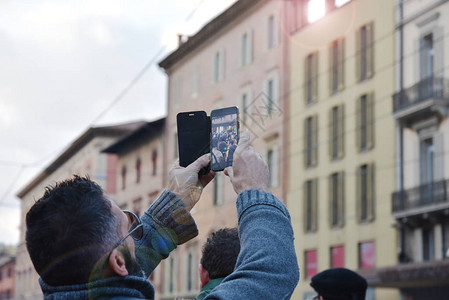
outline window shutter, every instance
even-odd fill
[[[367,95],[367,118],[366,122],[367,126],[366,130],[367,138],[366,137],[367,145],[367,149],[371,149],[374,147],[375,135],[374,137],[375,131],[375,120],[374,115],[375,109],[374,104],[375,106],[374,97],[374,93],[372,92]]]
[[[277,144],[273,146],[272,151],[273,151],[272,158],[273,162],[272,163],[273,166],[272,171],[272,187],[278,187],[279,185],[279,170],[280,166],[279,151],[279,147]]]
[[[304,126],[303,143],[304,147],[303,148],[304,166],[306,169],[308,166],[308,146],[309,148],[308,141],[308,118],[307,118],[305,119],[304,120]]]
[[[247,56],[248,64],[251,64],[253,60],[253,30],[251,29],[247,31],[248,39]]]
[[[273,76],[273,101],[276,105],[277,107],[272,108],[276,111],[280,110],[279,109],[280,103],[280,86],[279,73],[276,71]]]
[[[338,142],[338,156],[339,158],[343,158],[344,156],[344,134],[345,136],[344,127],[344,105],[342,104],[339,108],[338,113],[339,111],[338,118],[338,135],[339,133]]]
[[[339,226],[343,227],[345,223],[345,201],[344,197],[345,193],[344,194],[345,177],[345,173],[344,172],[340,172],[338,178],[339,189],[338,202],[338,213],[339,223],[338,221]]]
[[[315,167],[318,163],[318,115],[315,115],[312,120],[312,163]]]
[[[367,61],[366,63],[367,67],[367,71],[366,78],[371,78],[374,74],[374,45],[375,47],[374,38],[374,23],[372,22],[366,26],[367,42]]]
[[[303,86],[304,96],[304,101],[306,107],[308,104],[308,86],[310,78],[310,75],[308,71],[308,57],[307,55],[304,59],[304,82]]]
[[[333,81],[334,77],[333,68],[334,63],[333,58],[333,48],[334,44],[332,43],[331,42],[329,49],[329,77],[328,75],[329,81],[328,83],[329,87],[329,94],[332,95],[334,91],[333,88]]]
[[[219,72],[219,81],[223,81],[225,77],[225,50],[223,47],[220,51]]]
[[[356,173],[356,218],[359,223],[361,220],[362,213],[361,210],[362,205],[361,204],[362,199],[361,198],[361,169],[362,168],[358,167]]]
[[[356,124],[355,128],[356,128],[355,134],[356,138],[356,149],[360,152],[362,149],[361,141],[362,139],[361,137],[363,133],[361,129],[361,117],[362,119],[361,113],[362,115],[361,106],[361,101],[362,97],[358,97],[356,100]]]
[[[361,28],[359,28],[356,32],[356,53],[355,57],[356,67],[356,79],[359,83],[362,79],[361,68],[361,61],[362,57],[361,52]]]
[[[334,188],[333,182],[333,178],[332,173],[328,178],[328,215],[329,227],[332,228],[333,226],[332,217],[333,219],[333,195],[335,187]]]
[[[338,90],[342,90],[344,87],[345,82],[344,78],[345,74],[344,70],[345,68],[345,40],[346,39],[342,38],[341,39],[338,43],[338,55],[339,59],[338,72]]]
[[[370,222],[374,220],[375,216],[375,169],[374,164],[370,164],[368,165],[367,176],[367,207],[367,217]]]
[[[239,34],[238,43],[238,66],[239,68],[243,67],[244,63],[243,58],[243,38],[245,33],[244,33],[240,35]]]
[[[315,102],[317,101],[318,97],[318,51],[316,51],[313,56],[312,61],[312,72],[311,76],[312,82],[312,101]]]
[[[318,181],[317,179],[313,179],[312,184],[312,207],[311,212],[312,210],[312,228],[311,228],[313,232],[316,232],[318,228],[318,202]]]
[[[305,181],[303,185],[303,226],[304,232],[307,232],[308,230],[307,226],[309,225],[307,224],[308,218],[308,181]]]
[[[333,156],[333,143],[335,142],[333,138],[333,109],[332,107],[329,111],[328,122],[329,120],[328,130],[328,134],[329,138],[328,147],[329,160],[332,161],[334,157]]]

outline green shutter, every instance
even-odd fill
[[[341,38],[338,43],[338,59],[339,63],[338,68],[338,89],[339,91],[344,89],[345,82],[344,78],[345,74],[344,70],[345,68],[345,39]]]
[[[318,51],[317,51],[313,54],[312,65],[312,100],[313,102],[317,102],[318,98]]]
[[[371,23],[366,25],[367,43],[367,71],[366,78],[371,78],[374,74],[374,45],[375,47],[374,38],[374,24],[372,21]]]
[[[356,148],[359,152],[362,150],[361,147],[361,136],[363,133],[361,129],[361,97],[358,97],[356,100],[356,123],[355,128],[356,128],[355,132],[356,140]]]
[[[359,28],[356,32],[356,53],[355,57],[356,67],[356,81],[359,82],[361,81],[361,29]]]
[[[375,109],[374,104],[375,106],[374,97],[374,93],[369,93],[367,96],[367,118],[366,122],[367,126],[366,130],[367,138],[367,149],[371,149],[374,147],[375,135],[375,127],[374,129],[375,123],[375,118],[374,120],[375,114],[374,116]]]
[[[361,167],[358,167],[356,173],[356,213],[357,221],[360,222],[361,220],[362,213],[361,210],[362,205],[361,204]]]
[[[339,158],[343,158],[344,156],[344,134],[345,136],[344,127],[344,104],[343,104],[339,107],[338,114],[338,136],[339,134],[338,141],[338,156]]]
[[[367,208],[368,209],[367,216],[368,221],[372,222],[375,218],[375,168],[374,164],[370,164],[368,165],[367,176],[367,195],[368,199]]]

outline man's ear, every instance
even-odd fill
[[[126,264],[123,253],[116,248],[111,253],[109,257],[108,264],[110,270],[114,275],[118,275],[123,277],[128,275],[128,271],[126,267]]]
[[[208,271],[201,265],[203,264],[199,264],[199,271],[200,275],[201,287],[202,289],[208,282],[209,284],[210,279]]]

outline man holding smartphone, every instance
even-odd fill
[[[40,275],[40,282],[45,299],[154,299],[154,289],[147,278],[162,259],[166,258],[175,247],[198,235],[196,226],[189,212],[200,198],[202,190],[214,177],[214,172],[198,177],[198,172],[209,163],[209,155],[204,155],[186,168],[176,167],[171,170],[169,187],[148,210],[141,219],[131,212],[122,212],[115,203],[106,197],[100,187],[87,178],[76,177],[48,188],[43,197],[36,202],[26,215],[27,228],[26,237],[27,248],[35,268]],[[234,164],[225,171],[238,195],[237,204],[241,249],[234,272],[209,294],[206,299],[285,299],[290,297],[299,279],[299,272],[293,242],[293,232],[288,211],[282,202],[268,192],[268,166],[249,144],[249,133],[244,131],[234,155]]]

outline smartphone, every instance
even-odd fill
[[[222,171],[227,167],[232,166],[234,153],[239,140],[239,125],[238,118],[239,112],[236,106],[211,111],[211,139],[210,143],[211,163],[211,169],[214,171]]]
[[[194,111],[190,112],[182,112],[177,114],[178,145],[179,161],[181,167],[186,167],[200,157],[205,154],[209,153],[210,149],[210,140],[211,120],[204,111]],[[209,168],[203,168],[199,174],[201,175],[209,172]]]

